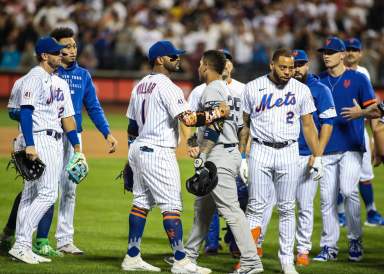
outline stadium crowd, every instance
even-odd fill
[[[225,0],[76,0],[0,0],[3,7],[0,12],[0,41],[1,49],[0,68],[10,69],[27,68],[34,64],[34,44],[39,36],[48,34],[54,27],[63,26],[70,27],[76,31],[79,49],[79,63],[89,69],[147,71],[148,67],[145,61],[149,46],[159,39],[171,40],[177,47],[185,48],[188,52],[183,64],[183,70],[196,78],[197,68],[201,55],[206,49],[227,48],[233,53],[237,79],[246,81],[267,71],[271,50],[281,47],[306,49],[312,60],[312,70],[316,73],[322,69],[320,61],[316,61],[316,51],[325,37],[334,34],[344,38],[355,37],[362,39],[364,47],[364,55],[362,63],[370,72],[373,82],[377,85],[384,85],[384,0],[241,0],[237,1]]]

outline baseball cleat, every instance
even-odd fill
[[[363,257],[363,249],[362,244],[360,240],[350,240],[349,245],[349,260],[352,261],[361,261]]]
[[[58,248],[58,251],[65,254],[79,255],[83,255],[84,253],[83,251],[78,248],[72,243],[65,245]]]
[[[299,274],[296,270],[294,265],[292,264],[283,264],[282,267],[282,273],[287,274]]]
[[[54,248],[50,246],[48,239],[37,239],[35,244],[33,244],[32,248],[33,252],[39,255],[51,257],[61,257],[64,255],[59,251],[55,250]]]
[[[337,258],[338,250],[334,248],[326,246],[325,245],[317,256],[312,259],[315,261],[323,262],[328,261],[337,260]]]
[[[264,272],[264,270],[262,266],[261,267],[257,267],[249,269],[238,269],[231,273],[232,274],[253,274],[260,273]]]
[[[345,213],[338,213],[338,218],[340,227],[345,227],[346,225],[346,218]]]
[[[174,256],[165,256],[163,259],[165,263],[166,263],[172,266],[175,261],[175,260]]]
[[[18,247],[13,247],[8,252],[12,257],[17,259],[28,264],[39,264],[37,257],[35,257],[32,251],[26,248]]]
[[[309,255],[307,254],[302,253],[298,253],[296,257],[296,265],[299,266],[308,266],[310,262]]]
[[[44,257],[37,254],[33,253],[33,251],[31,251],[33,257],[36,258],[39,263],[47,263],[52,261],[51,259],[47,258]]]
[[[172,273],[183,274],[187,274],[191,273],[198,274],[208,274],[212,272],[210,269],[198,266],[189,259],[190,258],[185,257],[184,259],[180,260],[175,260],[175,261],[172,266],[171,271]]]
[[[367,214],[367,219],[364,225],[373,227],[380,226],[384,226],[384,220],[380,213],[375,210],[370,210]]]
[[[123,271],[136,271],[157,272],[161,272],[161,269],[150,264],[146,262],[142,259],[140,254],[134,257],[131,257],[127,254],[124,259],[121,265]]]
[[[217,255],[218,253],[219,248],[220,250],[220,245],[209,245],[205,247],[204,251],[206,255]]]

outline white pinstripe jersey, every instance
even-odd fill
[[[241,103],[242,94],[244,90],[245,84],[242,83],[232,78],[229,84],[226,81],[229,92],[231,98],[228,102],[230,108],[239,108],[239,107]],[[200,85],[195,87],[191,92],[189,99],[189,104],[192,111],[197,111],[199,107],[199,102],[203,93],[203,92],[207,85],[204,83]],[[240,113],[236,113],[235,119],[238,125],[238,127],[242,127],[243,123],[242,111],[238,112]]]
[[[25,75],[20,78],[16,80],[12,88],[10,96],[8,103],[7,108],[12,108],[19,109],[20,107],[21,92],[20,91],[22,85],[23,79],[27,76]]]
[[[313,98],[308,87],[304,84],[291,77],[289,81],[284,87],[280,89],[265,75],[254,80],[246,84],[243,96],[243,104],[244,112],[250,114],[251,124],[251,134],[252,138],[256,138],[262,141],[273,142],[282,142],[290,140],[297,140],[300,132],[300,116],[314,112],[316,109],[314,105]]]
[[[34,110],[32,115],[33,125],[33,132],[43,131],[49,129],[54,130],[60,133],[63,131],[60,119],[75,115],[71,99],[68,85],[65,80],[61,79],[56,75],[47,73],[41,66],[37,66],[32,69],[22,78],[22,82],[20,88],[21,97],[20,102],[20,106],[26,105],[30,105],[34,107]]]
[[[238,125],[237,121],[239,116],[242,112],[242,108],[240,102],[240,97],[236,102],[233,98],[230,93],[228,86],[225,81],[221,80],[215,80],[210,83],[206,87],[203,92],[201,96],[200,101],[198,106],[199,110],[209,110],[216,106],[221,102],[226,102],[230,107],[230,116],[226,119],[224,121],[223,129],[216,143],[230,144],[234,143],[238,143],[238,138],[237,133],[238,129]],[[198,141],[200,144],[204,135],[205,126],[198,128]],[[233,103],[237,102],[237,104]]]
[[[144,77],[134,88],[131,94],[131,97],[127,112],[127,117],[136,121],[139,128],[139,135],[136,140],[164,147],[176,147],[178,142],[179,134],[179,121],[176,117],[181,113],[189,110],[188,103],[185,101],[183,91],[166,76],[163,74],[151,74]]]

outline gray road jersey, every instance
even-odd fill
[[[230,107],[231,112],[229,118],[226,120],[224,122],[223,130],[219,137],[217,143],[229,144],[234,143],[238,143],[238,139],[237,132],[238,128],[237,121],[236,117],[240,117],[242,112],[242,108],[240,102],[235,102],[231,95],[225,82],[221,80],[215,80],[210,83],[204,90],[199,103],[199,110],[207,110],[211,109],[219,104],[220,102],[225,101]],[[204,131],[206,127],[200,127],[198,131],[198,138],[200,144],[203,138]]]

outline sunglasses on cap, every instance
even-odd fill
[[[296,68],[301,67],[308,63],[307,61],[296,61],[298,62],[294,62],[294,67]]]
[[[339,51],[332,50],[330,49],[325,49],[327,50],[323,50],[322,53],[324,55],[333,55],[339,52]]]
[[[360,52],[360,49],[355,48],[351,47],[347,47],[346,50],[348,52]]]
[[[176,60],[180,57],[177,55],[170,55],[166,57],[169,57],[171,62],[177,61]]]

